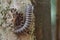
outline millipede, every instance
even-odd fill
[[[35,22],[35,17],[33,11],[34,7],[31,2],[31,0],[0,0],[1,3],[0,4],[1,9],[0,12],[0,40],[30,40],[33,39],[31,38],[35,36],[33,34],[35,29],[35,27],[34,29],[35,24],[34,20]],[[23,35],[22,36],[22,34],[23,34]]]
[[[18,9],[12,8],[11,11],[13,13],[13,17],[16,17],[15,19],[14,21],[13,19],[15,28],[14,32],[16,33],[20,33],[30,26],[30,23],[31,25],[33,14],[32,16],[33,12],[33,6],[30,4],[28,4],[25,9],[26,14],[25,12],[25,14],[21,12],[15,11]],[[15,15],[16,16],[14,16],[14,15]],[[25,15],[25,16],[24,17],[24,15]]]

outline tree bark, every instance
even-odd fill
[[[32,21],[30,25],[28,28],[26,28],[26,30],[24,29],[24,31],[22,33],[15,33],[14,32],[10,30],[10,28],[11,26],[6,27],[6,25],[4,25],[4,22],[6,22],[7,18],[6,15],[10,12],[7,10],[6,11],[4,10],[4,12],[2,11],[2,13],[0,12],[0,15],[2,15],[3,14],[4,15],[4,18],[6,17],[6,20],[4,20],[3,18],[0,18],[1,20],[0,20],[0,23],[2,20],[4,20],[3,22],[3,24],[1,23],[2,25],[0,25],[0,34],[2,34],[0,35],[1,37],[0,37],[0,40],[34,40],[35,39],[35,36],[34,36],[34,30],[35,30],[35,27],[34,26],[35,26],[35,22],[34,21],[35,19],[34,18],[35,18],[34,13],[32,13],[33,17],[32,17]],[[0,0],[2,4],[1,5],[3,5],[1,8],[3,9],[3,8],[5,8],[5,6],[7,6],[8,5],[8,2],[10,4],[10,0],[2,0],[2,1]],[[9,23],[13,21],[8,21]],[[26,7],[24,6],[23,10]],[[8,11],[7,13],[6,13],[6,11]],[[4,6],[3,4],[5,4]],[[0,17],[2,17],[2,16],[0,16]],[[16,1],[16,0],[13,0]],[[25,0],[22,0],[25,1]],[[29,2],[29,0],[28,1]],[[20,6],[18,5],[18,6]],[[7,24],[5,23],[5,24]],[[3,26],[5,26],[3,27]],[[6,4],[5,3],[6,3]],[[23,4],[23,3],[22,3]],[[26,3],[27,4],[27,3]],[[10,6],[10,5],[9,6]],[[20,5],[21,6],[21,5]],[[21,9],[20,9],[21,10]],[[1,11],[1,10],[0,10]],[[25,11],[25,10],[24,10]],[[5,12],[5,13],[4,13]],[[6,14],[5,13],[6,13]],[[11,14],[11,13],[10,13]],[[2,38],[1,38],[2,37]]]

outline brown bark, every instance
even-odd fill
[[[57,40],[60,40],[60,1],[59,3],[60,0],[57,0]]]

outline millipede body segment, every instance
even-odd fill
[[[30,27],[29,26],[32,21],[31,16],[32,18],[32,13],[31,15],[32,11],[31,13],[32,6],[28,5],[30,6],[27,6],[26,11],[26,17],[24,25],[23,25],[21,29],[20,27],[17,31],[16,29],[16,32],[20,32],[23,31],[26,27]],[[31,8],[30,9],[30,7],[31,7]]]
[[[33,12],[33,5],[31,4],[27,4],[25,7],[25,13],[24,13],[20,11],[18,13],[18,9],[13,7],[11,9],[12,14],[13,12],[13,16],[16,16],[13,18],[16,18],[12,21],[14,21],[14,25],[15,27],[14,31],[15,33],[19,33],[20,31],[20,33],[30,26],[30,23],[31,25],[33,14],[32,16]],[[20,8],[20,10],[21,10],[21,9]]]

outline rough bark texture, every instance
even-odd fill
[[[0,9],[2,9],[2,10],[0,10],[0,40],[34,40],[35,37],[34,35],[34,30],[36,29],[34,28],[35,23],[34,22],[35,19],[34,19],[34,14],[32,13],[33,17],[32,17],[32,22],[31,22],[30,27],[27,28],[22,32],[21,33],[15,33],[11,30],[11,26],[9,26],[7,27],[7,24],[10,24],[12,21],[9,18],[7,18],[8,16],[6,16],[9,13],[9,11],[7,11],[7,9],[5,10],[5,8],[7,8],[8,5],[8,3],[10,4],[11,3],[10,0],[0,0],[1,3],[1,5],[0,5]],[[17,0],[18,3],[20,1],[22,3],[18,5],[19,6],[20,5],[20,7],[23,7],[23,8],[20,8],[20,10],[24,13],[25,11],[23,11],[24,8],[27,7],[21,4],[24,4],[24,2],[27,4],[28,3],[30,2],[30,0],[27,0],[25,1],[25,0],[23,0],[23,1],[22,0]],[[12,16],[12,14],[10,13],[10,16]],[[9,23],[6,23],[6,21]],[[16,0],[14,0],[15,2]],[[7,2],[9,2],[7,3]],[[4,16],[2,17],[2,16]],[[22,1],[22,2],[21,1]],[[13,3],[13,2],[12,2]]]

